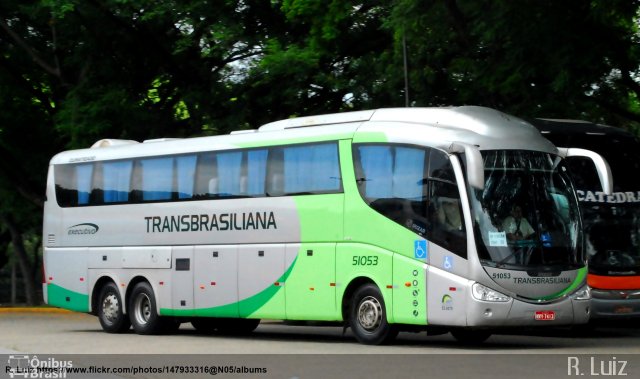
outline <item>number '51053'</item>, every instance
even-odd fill
[[[378,263],[378,257],[376,256],[353,256],[352,259],[352,265],[357,266],[376,266]]]

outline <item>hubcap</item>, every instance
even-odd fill
[[[120,313],[120,307],[117,296],[113,293],[109,293],[108,295],[104,297],[102,304],[102,312],[104,320],[110,324],[114,323],[118,317]]]
[[[136,321],[140,325],[146,325],[151,317],[151,303],[149,298],[147,294],[142,293],[137,296],[134,306],[134,313]]]
[[[376,298],[371,296],[367,296],[361,301],[359,305],[357,314],[359,323],[364,329],[368,331],[372,331],[379,327],[382,321],[382,307],[380,303]]]

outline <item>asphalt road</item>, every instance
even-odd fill
[[[290,378],[339,377],[431,377],[515,378],[519,376],[549,378],[579,376],[615,376],[604,374],[615,372],[621,376],[640,377],[640,323],[615,323],[599,326],[589,332],[577,332],[562,328],[495,335],[478,347],[461,346],[450,335],[428,336],[424,333],[401,333],[395,344],[388,346],[369,346],[358,344],[348,330],[344,333],[341,327],[292,326],[274,322],[263,322],[252,335],[243,337],[199,335],[189,324],[184,324],[176,334],[157,336],[141,336],[131,332],[118,335],[103,333],[96,317],[75,313],[0,313],[0,356],[37,355],[42,360],[46,357],[71,357],[86,364],[107,363],[111,365],[134,363],[150,365],[175,364],[190,364],[193,370],[203,370],[201,364],[263,365],[269,373],[242,375],[220,372],[216,377],[267,377]],[[212,377],[195,372],[179,375],[130,374],[115,376],[81,376],[77,377],[131,378]],[[0,362],[0,377],[6,374]]]

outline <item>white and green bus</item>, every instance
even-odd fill
[[[526,122],[492,109],[466,106],[455,108],[417,108],[385,109],[296,118],[271,123],[254,130],[213,137],[146,141],[100,140],[90,148],[59,153],[50,161],[44,217],[44,298],[49,305],[97,315],[104,331],[115,333],[133,328],[139,334],[153,334],[174,329],[184,321],[205,332],[236,333],[254,331],[261,319],[338,322],[350,327],[358,341],[371,344],[387,343],[401,330],[449,331],[461,341],[482,341],[498,328],[540,325],[570,325],[588,322],[590,293],[585,281],[587,272],[577,196],[566,172],[563,156],[589,155],[599,168],[605,193],[611,191],[610,173],[602,158],[585,150],[557,149]],[[516,221],[518,211],[527,221]]]

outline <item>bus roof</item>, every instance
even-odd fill
[[[552,133],[567,134],[607,135],[634,138],[633,134],[621,128],[579,120],[555,119],[538,119],[527,120],[539,130],[543,135]]]
[[[134,141],[104,140],[98,141],[93,148],[62,152],[52,158],[51,164],[72,163],[77,162],[184,153],[212,150],[235,149],[245,147],[269,146],[300,141],[305,142],[353,138],[362,142],[367,142],[357,137],[376,134],[384,136],[385,140],[401,143],[422,144],[446,150],[452,143],[459,142],[478,146],[480,150],[503,149],[534,150],[555,153],[557,149],[539,134],[537,130],[525,121],[490,108],[470,106],[434,108],[389,108],[294,118],[268,123],[256,130],[225,135],[184,139],[167,139],[151,140],[138,143]]]

